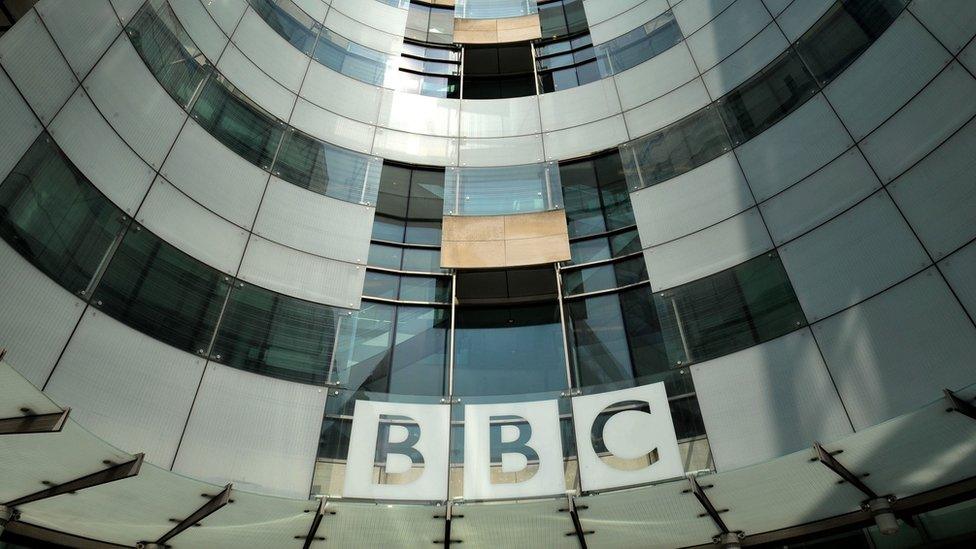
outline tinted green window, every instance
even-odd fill
[[[449,303],[450,297],[450,278],[440,277],[403,276],[400,280],[399,299],[405,301]]]
[[[734,147],[754,137],[780,120],[801,105],[818,91],[818,86],[797,55],[790,49],[744,83],[718,100],[717,104],[727,127]]]
[[[396,274],[367,270],[365,277],[362,293],[366,296],[387,299],[396,299],[398,294],[399,282],[400,277]]]
[[[441,272],[440,263],[440,250],[427,248],[403,248],[403,256],[402,269],[407,271],[430,272],[434,273]]]
[[[311,55],[316,36],[321,29],[321,25],[315,21],[290,0],[248,0],[250,5],[261,18],[284,39],[307,55]]]
[[[184,108],[188,108],[193,95],[209,72],[209,64],[183,28],[167,3],[161,0],[154,0],[144,5],[133,18],[127,28],[127,32],[134,47],[165,90]]]
[[[247,98],[221,77],[216,76],[208,80],[199,98],[194,104],[192,115],[200,125],[226,146],[242,157],[266,170],[270,169],[274,157],[282,138],[284,123],[276,119]]]
[[[171,246],[140,226],[133,225],[126,234],[94,292],[92,302],[111,316],[135,329],[178,348],[195,353],[205,351],[208,347],[229,286],[226,276]]]
[[[444,176],[441,170],[411,170],[411,178],[408,202],[405,242],[415,244],[440,245],[444,195]]]
[[[400,306],[397,312],[396,331],[390,378],[389,393],[420,395],[444,395],[447,367],[447,335],[450,324],[449,310],[440,308],[414,307]]]
[[[559,169],[570,237],[580,237],[631,226],[635,224],[629,193],[628,185],[619,153],[615,152],[587,160],[561,164]]]
[[[634,377],[629,345],[618,293],[566,302],[566,310],[568,315],[575,368],[579,376],[578,383],[582,386],[597,385],[629,379]]]
[[[495,215],[546,211],[563,207],[560,173],[554,161],[549,163],[498,167],[448,168],[445,173],[443,213],[449,215]]]
[[[357,153],[326,143],[290,128],[285,134],[283,142],[275,161],[273,173],[287,181],[317,193],[350,202],[375,203],[382,165],[380,159]]]
[[[766,254],[720,273],[662,292],[655,293],[655,300],[664,330],[664,337],[670,358],[684,363],[701,361],[728,354],[747,347],[770,340],[805,325],[806,321],[780,259],[774,254]]]
[[[339,317],[346,318],[341,310],[275,293],[252,285],[239,283],[231,292],[211,355],[214,359],[236,368],[294,381],[318,384],[324,383],[328,373]]]
[[[394,242],[403,242],[404,237],[407,212],[407,202],[409,194],[411,173],[410,169],[388,164],[384,164],[381,174],[372,234],[372,239]]]
[[[398,247],[374,243],[370,243],[367,265],[373,267],[398,270],[400,268],[403,249]]]
[[[41,134],[0,186],[0,235],[24,257],[51,278],[70,292],[77,293],[86,289],[115,238],[122,231],[124,215],[109,200],[99,193],[63,155],[47,134]]]
[[[340,333],[337,343],[334,380],[353,390],[360,390],[385,392],[387,388],[392,348],[396,307],[392,305],[363,301],[360,309],[342,317]]]

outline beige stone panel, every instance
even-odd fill
[[[540,28],[540,22],[538,14],[531,14],[526,16],[496,19],[497,25],[498,31],[505,30],[531,28]]]
[[[455,23],[454,30],[456,34],[459,31],[497,31],[497,19],[464,19],[456,18]]]
[[[540,27],[516,29],[500,30],[497,33],[497,42],[500,43],[517,42],[537,39],[541,38],[541,31]]]
[[[504,266],[505,262],[505,242],[501,240],[496,241],[442,242],[441,259],[441,266],[445,268],[488,268]]]
[[[546,236],[563,235],[568,239],[568,228],[564,210],[556,210],[545,212],[504,216],[506,240],[542,237]]]
[[[570,260],[570,252],[568,238],[563,235],[534,238],[510,240],[505,241],[505,266],[510,267],[543,264]]]
[[[480,241],[503,240],[505,236],[505,216],[444,216],[442,226],[442,241]]]

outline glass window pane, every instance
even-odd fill
[[[124,214],[94,188],[60,151],[47,133],[41,134],[20,160],[0,186],[0,235],[24,257],[49,277],[69,291],[76,294],[86,289],[117,235],[122,231]]]
[[[642,249],[637,230],[631,230],[613,235],[609,239],[611,252],[613,257],[618,257],[638,252]]]
[[[610,259],[610,248],[607,238],[595,238],[570,243],[571,260],[573,264],[578,264],[601,260]]]
[[[588,25],[582,0],[563,0],[569,35],[588,30]]]
[[[416,244],[441,245],[441,227],[443,214],[444,178],[443,172],[439,170],[412,170],[407,213],[408,220],[406,229],[405,242]]]
[[[289,0],[248,0],[250,5],[261,18],[283,38],[305,54],[310,56],[312,46],[321,26],[293,2]]]
[[[403,251],[403,258],[402,269],[406,271],[431,272],[433,273],[442,272],[440,265],[440,249],[418,248],[405,248]]]
[[[314,59],[326,66],[345,75],[369,84],[383,85],[387,66],[394,67],[396,62],[386,54],[351,41],[324,27],[314,50]]]
[[[264,169],[269,170],[276,151],[282,138],[284,123],[273,117],[247,98],[221,77],[214,76],[209,79],[192,110],[192,116],[206,130],[226,146],[247,160]]]
[[[399,300],[406,301],[449,303],[450,295],[450,279],[438,277],[402,276],[400,282]]]
[[[394,318],[396,307],[392,305],[363,301],[359,311],[354,311],[342,317],[337,345],[333,380],[354,391],[360,390],[385,392],[387,387],[392,349]]]
[[[619,287],[637,283],[647,280],[646,264],[643,256],[638,256],[631,259],[620,261],[613,264],[617,286]]]
[[[563,272],[563,287],[564,295],[572,295],[614,288],[617,286],[614,274],[614,266],[611,264],[602,264],[602,265]]]
[[[326,381],[336,335],[336,324],[343,311],[324,305],[305,301],[273,292],[248,284],[239,283],[231,292],[211,354],[212,358],[233,367],[275,377],[306,383],[321,384]]]
[[[229,277],[205,265],[173,247],[138,225],[132,225],[123,239],[94,292],[92,302],[109,315],[135,329],[180,349],[195,353],[204,352],[208,347],[229,286]]]
[[[579,376],[578,383],[582,386],[599,385],[633,378],[633,369],[621,305],[617,293],[566,302],[566,308],[569,320],[575,370]]]
[[[415,395],[443,395],[446,375],[447,355],[447,333],[450,326],[450,317],[449,310],[440,308],[412,307],[400,306],[397,313],[396,334],[389,391],[391,393]]]
[[[647,286],[643,286],[621,291],[619,295],[628,340],[634,364],[635,373],[637,377],[653,376],[669,370],[677,360],[669,360],[668,352],[655,304],[655,299]],[[672,387],[667,390],[673,394]]]
[[[402,242],[404,238],[405,220],[407,213],[407,199],[410,186],[411,170],[396,165],[384,164],[380,180],[372,235],[374,239],[396,242]]]
[[[365,277],[363,289],[363,295],[365,296],[388,299],[396,299],[398,294],[399,282],[399,275],[367,270]]]
[[[444,213],[451,215],[492,215],[546,211],[562,207],[562,195],[558,168],[552,163],[486,168],[449,168],[445,173]]]
[[[375,243],[370,243],[369,254],[367,264],[372,267],[376,267],[390,269],[399,270],[401,265],[402,249],[398,247],[379,244]]]
[[[583,161],[560,165],[560,178],[563,190],[563,194],[569,234],[570,238],[602,233],[607,230],[604,219],[600,197],[599,185],[593,161]]]
[[[568,32],[564,10],[561,1],[549,4],[538,6],[538,9],[542,38],[551,38],[566,35]]]
[[[671,11],[668,11],[643,25],[627,33],[595,47],[601,66],[600,70],[604,77],[618,73],[638,65],[660,54],[681,41],[683,37],[680,29]]]
[[[456,348],[454,382],[454,394],[460,396],[521,394],[565,389],[567,384],[561,325],[557,303],[512,307],[457,307],[455,342]]]
[[[208,63],[184,29],[167,3],[160,0],[153,0],[142,7],[128,24],[127,32],[133,45],[147,66],[163,87],[183,108],[187,108],[193,95],[208,73]]]
[[[619,153],[616,152],[593,159],[597,177],[600,183],[600,193],[604,208],[605,225],[608,231],[635,225],[636,221],[633,214],[628,186]]]
[[[283,143],[275,161],[273,173],[285,180],[314,192],[349,202],[375,203],[382,167],[382,159],[361,154],[326,143],[290,128],[285,134]]]

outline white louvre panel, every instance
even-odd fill
[[[6,178],[9,173],[42,131],[42,127],[20,95],[15,87],[5,74],[0,73],[0,128],[3,128],[3,139],[0,139],[0,181]]]
[[[621,109],[614,78],[606,78],[580,86],[538,96],[539,107],[541,111],[542,129],[546,132],[595,121],[621,113]],[[465,109],[470,103],[479,104],[485,101],[464,101]]]
[[[929,258],[885,192],[877,192],[856,206],[809,233],[779,248],[782,261],[791,279],[798,299],[810,322],[814,322],[843,308],[857,303],[921,270],[930,264]]]
[[[352,263],[366,263],[374,212],[374,208],[351,203],[320,195],[273,177],[272,176],[255,224],[254,233],[271,240],[314,254]]]
[[[777,17],[777,22],[790,42],[794,42],[816,22],[834,4],[836,0],[804,0],[798,2],[793,0]]]
[[[867,159],[875,168],[883,182],[888,182],[899,175],[959,128],[976,112],[976,80],[958,63],[954,62],[900,111],[864,140],[861,147]]]
[[[567,499],[561,498],[554,500],[528,501],[503,503],[467,504],[452,508],[452,515],[462,515],[451,521],[451,538],[461,540],[465,547],[486,548],[511,547],[579,548],[571,515],[566,511]]]
[[[776,25],[769,24],[746,44],[703,74],[702,78],[711,96],[716,98],[721,97],[752,76],[783,52],[789,45]]]
[[[628,130],[632,138],[636,138],[658,130],[698,110],[711,102],[706,89],[701,79],[695,79],[673,91],[641,106],[624,113]]]
[[[631,200],[641,242],[645,246],[654,246],[684,236],[728,218],[755,205],[745,179],[733,154],[730,152],[706,164],[672,179],[632,193]]]
[[[246,231],[224,219],[189,198],[162,178],[157,178],[136,217],[137,221],[159,237],[202,262],[225,273],[235,273],[240,263],[247,237]]]
[[[176,138],[187,115],[172,99],[149,71],[126,37],[122,36],[107,52],[83,84],[95,104],[117,132],[147,163],[158,169]]]
[[[972,214],[976,211],[976,187],[971,179],[976,171],[976,121],[972,121],[913,168],[889,185],[892,196],[927,249],[938,260],[976,237],[976,225]]]
[[[234,46],[232,45],[226,49],[217,66],[218,70],[248,97],[272,114],[282,120],[287,120],[291,113],[292,108],[296,100],[296,95],[285,88],[259,69]]]
[[[958,53],[963,47],[976,33],[976,4],[967,0],[916,0],[908,7],[934,35],[948,48],[954,53]]]
[[[326,15],[330,8],[328,0],[294,0],[294,3],[297,5],[317,22],[322,23],[325,19]]]
[[[303,76],[311,59],[282,38],[252,9],[248,9],[233,35],[232,39],[242,52],[262,70],[287,88],[297,93],[300,88]]]
[[[33,524],[64,530],[94,539],[133,547],[141,541],[158,539],[176,525],[169,519],[187,516],[207,501],[200,494],[219,494],[220,487],[175,475],[164,469],[143,463],[138,476],[93,487],[73,495],[56,497],[27,505],[23,509],[25,519]],[[96,439],[91,434],[85,433],[89,439]]]
[[[109,125],[82,90],[78,89],[55,119],[49,130],[58,145],[76,167],[103,193],[114,203],[129,214],[133,214],[148,190],[155,174],[152,169],[127,145]]]
[[[375,86],[369,85],[336,72],[314,61],[309,67],[300,95],[316,105],[348,118],[371,124],[376,123],[382,88]]]
[[[270,174],[243,159],[210,135],[192,120],[186,124],[161,171],[162,175],[171,183],[194,200],[223,217],[245,228],[251,227]]]
[[[540,134],[526,136],[502,138],[476,139],[464,138],[460,140],[460,165],[465,167],[486,166],[508,166],[524,164],[538,163],[543,161],[543,140]]]
[[[614,2],[608,2],[605,0],[583,0],[583,5],[587,21],[591,27],[627,11],[642,3],[644,0],[618,0]]]
[[[369,545],[377,548],[394,547],[432,547],[435,540],[443,540],[444,530],[444,520],[434,515],[442,515],[443,508],[439,509],[426,506],[410,505],[394,505],[333,501],[329,501],[327,509],[336,512],[321,523],[318,533],[327,537],[335,547],[357,547],[362,545],[364,540],[369,540]]]
[[[618,115],[595,122],[557,131],[546,132],[543,137],[547,160],[563,160],[582,156],[609,148],[615,147],[621,143],[628,140],[627,126],[622,115]]]
[[[44,481],[60,484],[105,469],[104,460],[119,463],[130,461],[132,457],[97,439],[73,422],[69,420],[62,431],[57,433],[47,433],[43,436],[0,436],[0,454],[5,473],[4,480],[0,485],[0,500],[9,501],[36,492],[44,487]],[[32,505],[20,510],[29,514]],[[32,515],[28,514],[26,520],[33,523]],[[64,499],[73,497],[67,494]]]
[[[809,448],[770,462],[701,478],[698,483],[711,485],[706,494],[716,509],[729,509],[721,515],[729,529],[755,533],[766,532],[857,511],[865,496],[848,483],[838,483],[838,476],[814,458],[812,438],[808,443]]]
[[[668,549],[709,543],[716,530],[710,518],[702,512],[701,506],[691,493],[687,482],[681,481],[634,489],[612,492],[579,498],[577,504],[587,507],[578,511],[583,531],[593,531],[586,539],[587,546],[596,549],[642,548],[653,549]]]
[[[179,350],[119,323],[103,313],[89,309],[82,318],[44,391],[62,406],[71,406],[73,418],[96,435],[126,451],[145,452],[147,461],[165,467],[171,465],[204,365],[203,359]]]
[[[376,128],[372,154],[388,159],[411,163],[438,166],[458,165],[458,139],[420,135],[380,128]]]
[[[460,133],[461,137],[488,138],[521,136],[541,133],[540,116],[539,112],[542,99],[555,93],[538,97],[532,96],[498,100],[466,100],[460,102]]]
[[[90,0],[83,2],[66,2],[58,0],[45,0],[36,4],[36,9],[77,76],[82,79],[91,69],[122,30],[121,24],[108,0]]]
[[[757,209],[753,208],[736,216],[698,232],[656,247],[646,249],[644,253],[651,287],[656,291],[667,289],[702,278],[739,264],[772,248],[772,244]]]
[[[737,0],[734,4],[720,14],[715,19],[687,38],[686,42],[701,71],[703,71],[716,65],[723,59],[734,52],[759,33],[772,20],[761,0]]]
[[[427,135],[448,136],[458,135],[460,101],[457,100],[431,97],[410,93],[383,89],[377,124],[395,130]]]
[[[324,388],[276,379],[212,363],[206,369],[174,466],[174,471],[217,484],[234,483],[236,488],[247,491],[301,499],[308,497],[321,427],[326,396]]]
[[[976,242],[972,242],[951,256],[941,261],[939,266],[957,296],[971,316],[976,317]]]
[[[218,60],[228,42],[227,36],[210,15],[200,0],[169,0],[169,4],[187,33],[206,58],[212,61]]]
[[[763,2],[770,11],[774,17],[778,16],[784,9],[792,3],[792,0],[763,0]]]
[[[15,370],[6,360],[0,362],[0,418],[13,418],[25,415],[25,407],[30,415],[39,415],[59,413],[63,410],[45,395],[27,379]]]
[[[35,11],[31,10],[9,31],[4,34],[0,46],[0,62],[43,122],[49,124],[57,111],[67,100],[78,84],[77,80],[52,39],[42,25]]]
[[[705,25],[719,15],[737,0],[683,0],[679,2],[669,0],[673,8],[673,12],[683,34],[687,37]]]
[[[277,244],[253,235],[248,244],[239,274],[241,279],[271,290],[309,301],[347,308],[359,308],[365,270],[361,266],[316,256]]]
[[[247,8],[247,3],[239,0],[208,0],[205,2],[201,2],[216,22],[226,35],[230,36],[242,18],[242,16]]]
[[[903,105],[951,60],[949,53],[907,12],[900,16],[882,36],[876,41],[825,89],[826,95],[856,140],[860,140]]]
[[[628,32],[646,23],[669,9],[668,0],[644,0],[644,1],[616,16],[598,23],[590,24],[589,30],[594,44],[601,44]]]
[[[6,361],[38,388],[43,385],[82,313],[83,302],[39,271],[4,241],[0,239],[0,260],[4,273],[0,280],[0,293],[3,297],[0,307],[0,347],[7,349]]]
[[[853,431],[809,328],[802,328],[785,336],[729,355],[691,366],[691,371],[716,469],[721,472],[769,460],[811,446],[815,440],[834,440]]]
[[[849,135],[828,104],[823,94],[819,94],[772,127],[740,146],[736,153],[757,200],[762,201],[812,173],[848,149],[853,143]]]
[[[397,10],[396,14],[402,14],[397,18],[403,21],[399,36],[378,30],[362,23],[341,12],[334,7],[326,15],[325,27],[331,30],[345,38],[367,47],[381,52],[398,55],[402,48],[402,34],[406,21],[406,10]],[[358,7],[345,12],[349,14],[361,14],[363,10]]]
[[[856,429],[862,429],[914,409],[940,395],[943,388],[958,389],[973,382],[972,356],[976,356],[976,331],[933,267],[867,301],[814,325],[813,329],[833,378]]]
[[[694,62],[687,48],[679,45],[647,61],[614,76],[621,104],[623,109],[631,109],[661,96],[698,77]]]
[[[323,109],[299,97],[291,119],[291,124],[302,131],[329,143],[368,154],[377,129],[373,126],[352,120]]]
[[[263,547],[268,548],[300,546],[311,526],[318,505],[317,501],[299,500],[287,500],[234,490],[232,503],[206,519],[205,528],[191,528],[183,532],[174,540],[177,547],[197,548],[230,549],[237,547]],[[326,532],[327,518],[319,532]]]
[[[879,188],[880,183],[858,149],[852,148],[829,164],[783,192],[760,205],[761,212],[776,244],[780,245],[816,227],[844,211]]]
[[[127,24],[139,9],[144,2],[141,0],[110,0],[112,5],[114,8],[123,25]]]

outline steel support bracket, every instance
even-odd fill
[[[573,494],[567,494],[568,506],[567,510],[570,514],[571,519],[575,530],[566,534],[567,536],[571,536],[575,535],[582,549],[587,549],[586,535],[594,534],[596,530],[584,530],[582,526],[578,511],[587,509],[587,506],[581,506],[577,505],[576,498]]]
[[[141,542],[136,546],[142,549],[156,549],[166,547],[166,542],[168,541],[212,514],[226,505],[233,502],[230,498],[232,488],[232,484],[227,484],[219,494],[212,496],[208,494],[202,494],[203,497],[209,497],[208,502],[203,505],[188,517],[182,520],[172,529],[154,542]]]
[[[960,398],[952,391],[946,388],[943,391],[946,398],[949,402],[950,406],[947,410],[949,412],[958,412],[972,419],[976,420],[976,406]]]
[[[66,408],[60,412],[45,414],[30,414],[30,410],[22,407],[21,411],[28,415],[18,417],[4,418],[0,418],[0,435],[25,434],[60,432],[66,423],[70,412],[70,408]]]
[[[325,541],[325,537],[316,535],[326,511],[324,510],[327,503],[327,498],[321,498],[319,503],[308,532],[304,538],[303,549],[309,549],[314,541]],[[298,535],[296,538],[300,538]]]
[[[722,519],[720,514],[727,511],[727,509],[721,510],[717,510],[704,492],[704,488],[710,488],[711,486],[702,487],[694,476],[688,476],[687,478],[691,486],[690,491],[696,498],[705,512],[703,516],[709,516],[715,525],[720,531],[720,536],[713,538],[717,542],[717,538],[721,538],[730,533],[732,533]]]
[[[134,460],[121,464],[115,464],[108,468],[61,484],[55,485],[43,490],[3,503],[4,506],[12,508],[22,505],[81,490],[127,478],[137,475],[143,463],[144,455],[140,453],[135,455]]]
[[[862,481],[860,477],[849,470],[835,458],[833,454],[825,449],[819,442],[814,442],[814,449],[817,454],[817,458],[821,463],[840,477],[843,481],[847,482],[859,490],[866,496],[868,500],[874,500],[880,497],[869,487]]]

